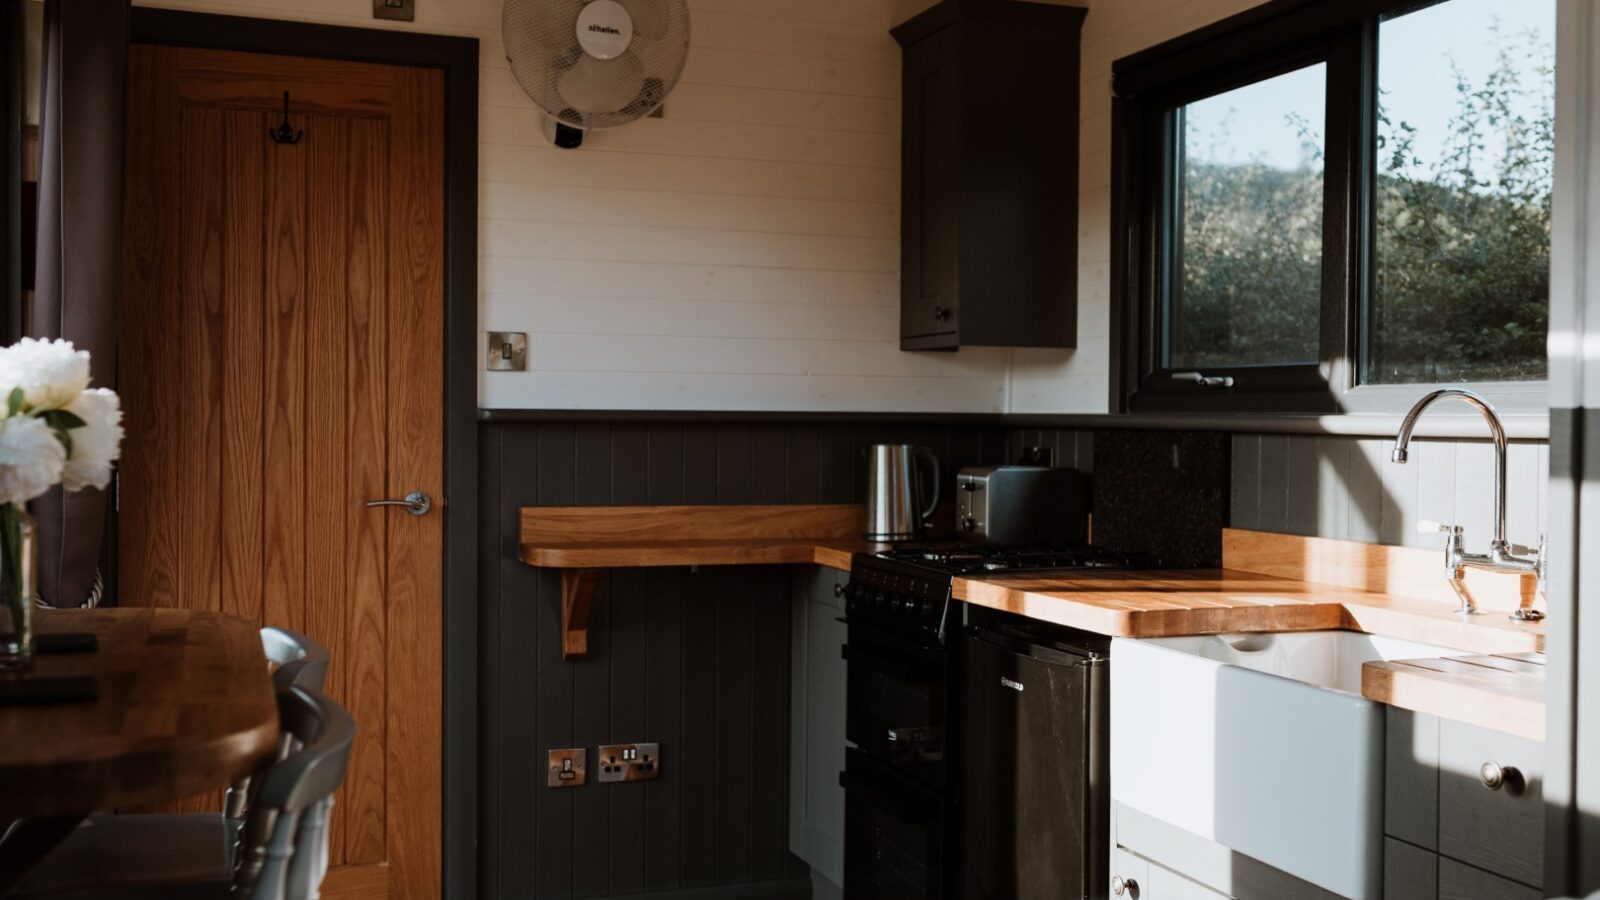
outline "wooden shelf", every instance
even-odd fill
[[[588,614],[600,570],[617,567],[821,564],[848,571],[851,554],[880,547],[860,539],[865,510],[858,504],[828,505],[588,507],[532,507],[521,510],[519,560],[531,566],[562,569],[563,656],[571,660],[587,653]]]
[[[632,567],[791,564],[823,564],[848,571],[850,554],[882,546],[862,541],[812,539],[790,540],[752,538],[748,539],[664,541],[653,543],[579,542],[523,545],[520,560],[531,566],[568,569],[585,568],[627,568]]]

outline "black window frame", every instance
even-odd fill
[[[1359,384],[1373,284],[1378,26],[1381,19],[1450,0],[1274,0],[1265,4],[1113,63],[1111,409],[1117,412],[1216,412],[1328,414],[1344,411],[1344,397]],[[1308,365],[1207,367],[1199,371],[1209,379],[1228,380],[1226,387],[1173,379],[1173,373],[1195,370],[1164,367],[1162,348],[1171,282],[1182,275],[1174,260],[1178,236],[1174,168],[1178,110],[1181,106],[1318,62],[1327,65],[1319,360]]]

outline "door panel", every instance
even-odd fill
[[[138,45],[131,52],[120,379],[129,427],[120,479],[118,602],[124,605],[208,608],[306,632],[333,651],[326,690],[352,712],[359,735],[333,814],[327,896],[419,898],[439,895],[441,689],[443,270],[443,78],[437,70]],[[419,519],[398,508],[365,508],[366,499],[403,496],[414,489],[432,494],[437,510]],[[266,133],[280,121],[284,89],[290,90],[292,127],[304,131],[299,143],[278,145]],[[217,809],[217,796],[184,803],[190,809]]]

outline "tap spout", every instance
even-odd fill
[[[1494,497],[1494,532],[1491,547],[1491,554],[1499,555],[1507,552],[1506,527],[1506,496],[1507,440],[1502,421],[1492,405],[1480,395],[1466,389],[1448,388],[1433,391],[1424,396],[1407,412],[1397,435],[1391,457],[1393,463],[1404,464],[1408,461],[1408,448],[1417,420],[1426,409],[1440,399],[1455,398],[1468,403],[1476,408],[1488,424],[1495,450]]]

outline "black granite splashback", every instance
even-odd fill
[[[1094,433],[1094,539],[1097,544],[1131,552],[1147,553],[1182,566],[1213,567],[1221,565],[1221,531],[1229,522],[1230,436],[1217,432],[1099,430]]]

